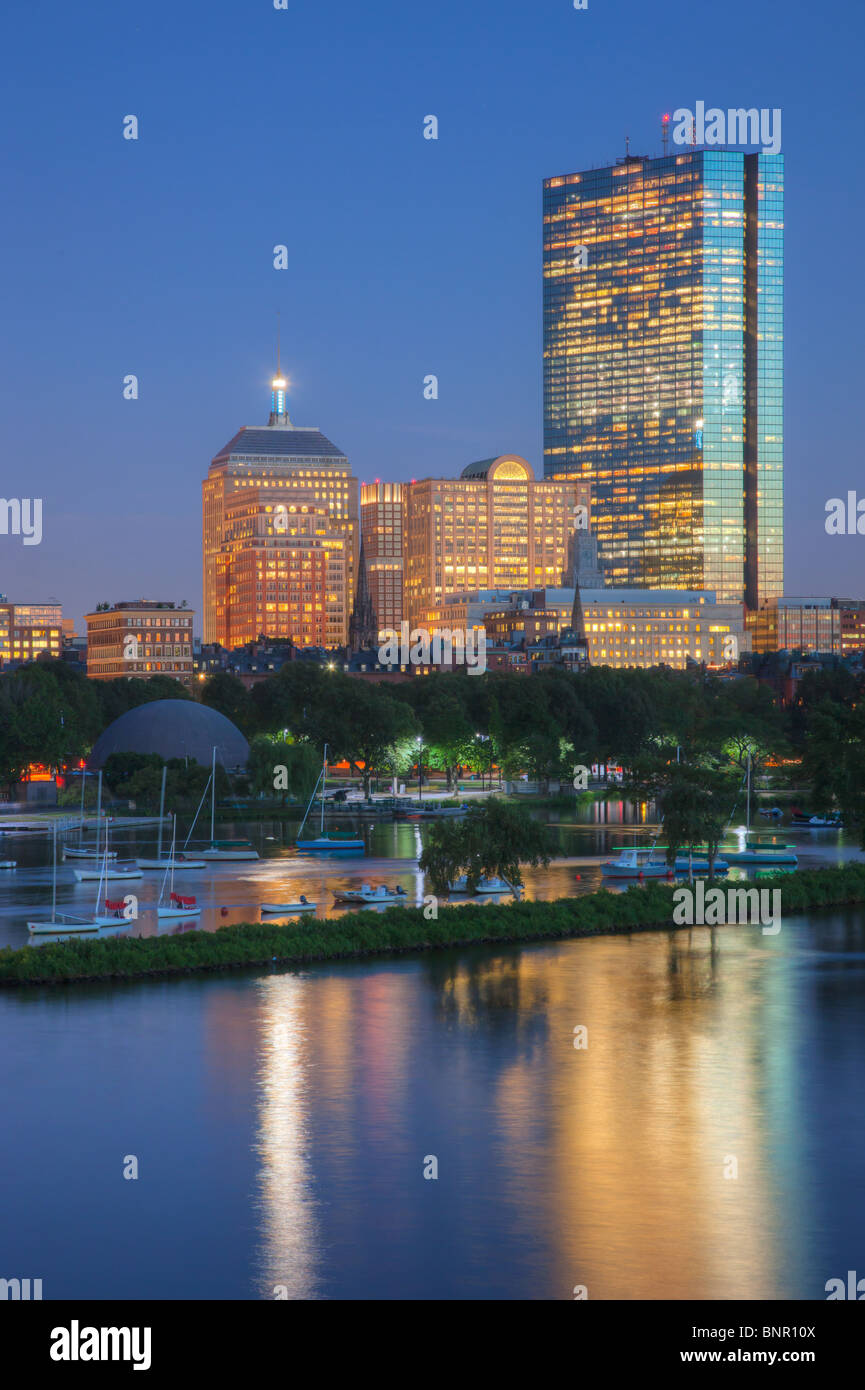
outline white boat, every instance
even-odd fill
[[[62,854],[64,860],[71,859],[101,861],[105,856],[95,847],[92,849],[85,849],[73,847],[64,847]],[[108,860],[116,860],[118,856],[116,851],[108,853]]]
[[[496,894],[512,892],[517,896],[521,888],[515,888],[504,880],[496,876],[491,877],[481,876],[474,890],[474,894]],[[467,875],[463,874],[448,884],[448,890],[451,895],[469,894]]]
[[[404,902],[408,900],[408,896],[403,888],[399,885],[394,891],[381,883],[375,889],[365,882],[359,890],[340,890],[333,893],[336,903],[345,903],[354,905],[392,903]]]
[[[70,934],[94,933],[105,927],[118,925],[118,919],[114,916],[96,916],[92,919],[86,920],[79,920],[68,917],[61,913],[57,915],[63,920],[56,920],[52,922],[27,922],[28,931],[33,935],[58,935],[63,936]]]
[[[302,895],[297,902],[276,904],[270,903],[261,903],[261,914],[271,914],[288,915],[311,911],[316,911],[317,903],[309,901]]]
[[[324,821],[328,745],[325,743],[322,770],[314,788],[298,833],[298,837],[295,843],[298,850],[304,852],[351,854],[365,853],[365,842],[358,838],[334,838],[324,833]],[[319,836],[306,840],[302,839],[303,831],[316,795],[321,784],[321,815]]]
[[[479,894],[494,894],[506,892],[515,891],[509,883],[499,877],[495,876],[489,878],[484,876],[479,879],[476,887],[475,892]]]
[[[83,868],[73,870],[76,881],[85,882],[105,880],[123,880],[138,879],[142,877],[142,872],[134,864],[124,863],[108,863],[104,857],[100,868],[87,869]]]
[[[9,860],[0,861],[0,869],[15,869],[17,866],[17,861]]]
[[[166,869],[157,905],[157,920],[179,918],[187,918],[199,915],[201,910],[194,896],[184,896],[174,891],[174,877],[176,861],[176,814],[172,818],[172,837],[171,852]],[[169,897],[166,905],[162,905],[167,884],[169,888]]]
[[[50,921],[27,921],[28,931],[33,935],[65,935],[97,932],[104,927],[116,927],[123,924],[124,918],[125,901],[112,903],[112,915],[102,915],[97,912],[88,920],[57,912],[57,839],[55,825],[53,836],[52,911]],[[99,884],[96,897],[96,908],[98,909],[107,861],[104,856],[102,865],[103,874],[99,876]],[[108,907],[109,900],[105,900]]]
[[[604,861],[601,866],[602,876],[613,878],[629,878],[638,879],[671,877],[674,871],[663,861],[653,860],[652,850],[629,847],[621,850],[618,858]]]
[[[204,859],[186,855],[182,852],[176,856],[176,868],[183,871],[204,869],[206,865]],[[136,859],[135,863],[140,870],[164,870],[171,867],[171,859],[163,857],[152,859]]]

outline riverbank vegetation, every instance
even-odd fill
[[[810,811],[839,810],[849,828],[865,840],[865,792],[859,770],[865,754],[865,677],[845,669],[808,672],[789,704],[779,704],[773,686],[744,673],[727,680],[697,667],[682,672],[666,668],[622,670],[596,666],[579,675],[560,668],[524,675],[489,670],[480,676],[441,672],[413,680],[368,682],[323,663],[291,661],[249,690],[233,675],[221,673],[204,680],[194,695],[232,719],[253,743],[248,776],[232,786],[234,796],[286,794],[287,799],[304,801],[327,743],[331,764],[343,762],[368,794],[376,778],[427,779],[433,770],[444,781],[443,793],[454,792],[467,770],[487,782],[527,777],[545,792],[553,782],[571,787],[575,768],[619,764],[632,773],[648,757],[741,776],[750,757],[756,793],[779,794],[792,785],[805,785]],[[73,767],[113,718],[143,701],[192,696],[172,679],[93,681],[63,662],[43,660],[0,675],[0,782],[15,782],[30,763]],[[152,803],[155,778],[146,776],[133,786],[118,786],[115,796]],[[179,777],[168,804],[192,799],[194,788],[181,786]],[[276,767],[286,768],[280,787],[275,785]]]
[[[54,984],[101,980],[122,980],[276,965],[303,966],[314,962],[484,944],[526,943],[655,929],[673,929],[672,887],[654,882],[616,894],[606,891],[548,902],[516,902],[438,908],[436,917],[428,917],[429,908],[393,908],[380,915],[361,912],[330,921],[247,924],[167,936],[70,941],[0,951],[0,985]],[[865,903],[865,865],[850,865],[761,878],[760,888],[781,889],[784,918],[803,911]],[[720,927],[715,930],[760,930],[746,927]]]

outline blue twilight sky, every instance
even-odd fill
[[[589,0],[588,11],[574,11],[572,0],[291,0],[278,12],[270,0],[89,0],[84,4],[6,0],[2,24],[2,352],[3,496],[44,499],[42,545],[0,534],[0,590],[21,601],[57,596],[75,619],[98,601],[140,596],[201,601],[200,484],[211,457],[242,424],[266,423],[278,307],[294,423],[319,427],[347,453],[360,480],[454,474],[470,460],[509,449],[542,466],[541,181],[546,176],[610,162],[625,151],[660,154],[660,113],[694,105],[782,107],[786,170],[786,592],[865,594],[865,537],[827,537],[825,499],[864,486],[858,416],[863,390],[861,243],[863,215],[861,66],[864,14],[848,0],[732,0],[673,7],[636,0]],[[432,112],[441,121],[438,143],[422,139],[422,118]],[[128,372],[140,378],[140,400],[124,402],[121,383]],[[439,401],[422,399],[424,374],[439,375]],[[291,268],[274,271],[272,247],[287,244]],[[121,138],[126,114],[140,119],[139,141]]]

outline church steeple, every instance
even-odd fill
[[[354,653],[376,647],[378,643],[378,623],[368,585],[363,539],[361,539],[356,592],[349,627],[349,652]]]
[[[283,376],[281,370],[281,326],[278,312],[277,355],[277,370],[272,382],[271,411],[269,421],[269,427],[278,425],[287,426],[291,424],[286,408],[286,401],[287,381]]]

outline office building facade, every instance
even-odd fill
[[[87,676],[92,679],[107,680],[128,677],[147,679],[157,675],[169,676],[190,687],[193,680],[193,611],[170,602],[141,599],[117,603],[85,615],[87,630]]]
[[[360,491],[361,530],[369,595],[379,629],[398,629],[403,617],[403,498],[405,485],[398,482],[362,484]]]
[[[203,641],[231,648],[261,637],[287,636],[293,613],[312,617],[311,627],[325,631],[333,645],[345,644],[351,603],[344,596],[354,592],[359,546],[358,485],[345,455],[317,429],[293,426],[286,411],[286,381],[278,375],[272,383],[272,407],[267,427],[243,427],[213,459],[203,486],[203,572],[204,594]],[[322,574],[330,576],[337,551],[344,569],[339,582],[320,584]],[[306,586],[305,569],[315,569],[316,598]],[[337,605],[342,615],[338,632],[332,624]],[[310,518],[319,512],[324,522],[312,525]],[[265,624],[258,631],[249,630],[257,621]]]
[[[544,476],[589,481],[607,582],[612,586],[715,591],[722,602],[745,602],[751,610],[783,590],[783,155],[682,147],[660,159],[629,157],[612,166],[546,179],[543,192]]]
[[[563,583],[572,551],[570,539],[576,527],[589,526],[591,493],[587,482],[538,480],[526,459],[508,454],[468,465],[457,479],[427,479],[404,485],[404,615],[413,624],[426,625],[426,614],[440,606],[446,594],[465,589],[539,588]]]

